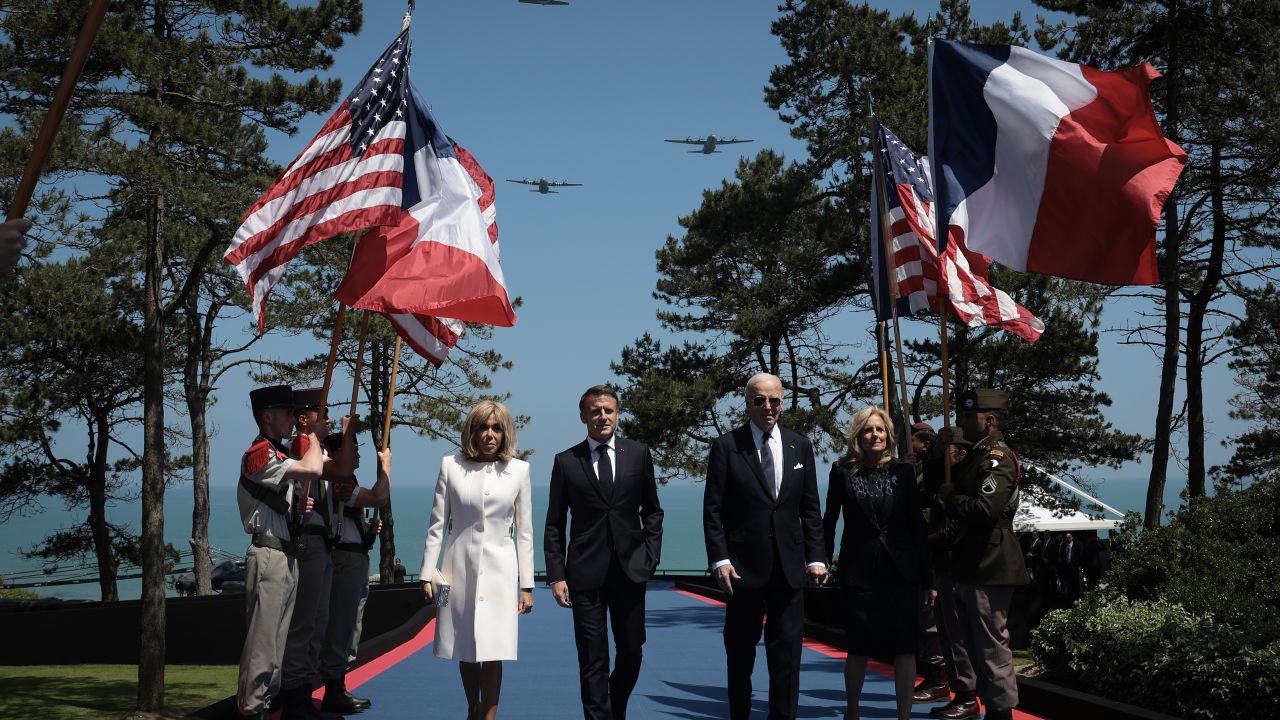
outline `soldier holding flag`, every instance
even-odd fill
[[[270,702],[279,691],[286,638],[293,612],[297,579],[296,548],[292,519],[295,485],[319,478],[323,465],[318,442],[311,433],[309,450],[298,459],[290,458],[282,440],[292,426],[292,389],[286,384],[254,389],[249,396],[259,435],[243,457],[237,499],[245,531],[253,537],[245,559],[247,632],[241,656],[236,699],[237,708],[242,715],[265,720]],[[300,503],[303,514],[313,509],[309,498]]]

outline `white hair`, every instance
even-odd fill
[[[778,376],[765,372],[761,372],[752,376],[746,383],[744,387],[744,395],[749,394],[751,387],[768,382],[776,382],[781,388],[782,382]]]

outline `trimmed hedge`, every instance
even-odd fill
[[[1193,500],[1162,527],[1142,532],[1126,551],[1115,554],[1115,563],[1105,579],[1108,589],[1085,595],[1074,608],[1049,613],[1032,634],[1031,653],[1044,671],[1045,679],[1116,700],[1187,718],[1280,718],[1280,480],[1262,479],[1247,489]]]
[[[1075,608],[1051,612],[1032,634],[1032,656],[1044,669],[1046,679],[1116,700],[1183,717],[1208,719],[1280,717],[1280,640],[1258,643],[1266,634],[1225,624],[1209,614],[1194,613],[1179,605],[1164,600],[1132,601],[1115,594],[1095,593],[1084,598]]]

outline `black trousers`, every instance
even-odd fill
[[[800,664],[803,642],[804,590],[790,587],[776,559],[770,579],[764,588],[752,589],[736,588],[727,600],[724,628],[724,642],[727,658],[727,685],[730,720],[746,720],[750,717],[752,688],[751,677],[755,664],[756,648],[763,631],[769,678],[769,720],[794,720],[798,706]]]
[[[575,637],[580,669],[581,699],[586,720],[621,720],[625,718],[629,697],[637,682],[642,660],[642,646],[645,641],[645,603],[646,583],[637,583],[628,578],[615,557],[611,561],[603,587],[595,590],[575,590],[570,586]],[[613,672],[609,672],[609,650],[607,622],[612,628],[616,650]]]

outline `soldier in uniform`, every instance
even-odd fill
[[[324,451],[323,442],[328,435],[328,421],[322,406],[322,388],[295,390],[292,394],[293,417],[297,431],[291,444],[291,454],[296,458],[312,451],[312,444],[323,455],[322,477],[308,486],[315,511],[306,515],[303,521],[297,551],[297,586],[294,610],[289,627],[283,662],[280,700],[281,720],[322,720],[323,716],[311,701],[313,679],[318,669],[318,658],[332,580],[333,501],[330,485],[334,475],[347,474]]]
[[[282,440],[292,426],[292,390],[287,384],[254,389],[249,396],[259,435],[243,457],[237,499],[244,529],[253,537],[245,558],[247,631],[240,662],[236,700],[237,708],[242,715],[265,720],[269,704],[280,688],[282,660],[294,605],[297,575],[291,513],[295,485],[318,478],[322,470],[322,460],[317,442],[299,459],[290,459]],[[311,504],[304,502],[301,510],[308,513]]]
[[[976,689],[986,707],[986,720],[1011,720],[1018,694],[1007,625],[1008,612],[1015,587],[1028,583],[1029,579],[1021,549],[1011,525],[1018,504],[1020,471],[1016,455],[1004,441],[1001,428],[1007,417],[1008,393],[1000,390],[978,389],[965,392],[960,399],[960,430],[975,443],[966,456],[953,468],[953,483],[940,485],[937,494],[947,514],[948,568],[953,590],[947,599],[955,603],[949,612],[944,606],[944,625],[951,644],[957,693],[955,700],[934,715],[945,720],[977,720],[980,716],[978,704],[968,684],[969,672],[976,680]],[[945,444],[953,440],[945,427],[938,437]]]
[[[380,529],[380,521],[365,522],[363,508],[380,508],[388,503],[390,488],[391,450],[378,452],[377,479],[370,489],[359,487],[354,475],[334,478],[334,496],[342,503],[339,513],[335,515],[335,546],[332,553],[332,572],[327,621],[322,627],[324,632],[319,657],[319,669],[325,689],[321,710],[345,714],[361,712],[372,705],[368,699],[355,697],[346,689],[345,676],[350,662],[355,658],[359,643],[363,611],[368,592],[369,554]],[[343,465],[358,469],[359,459],[355,428],[348,424],[342,434],[330,436],[325,442]]]

